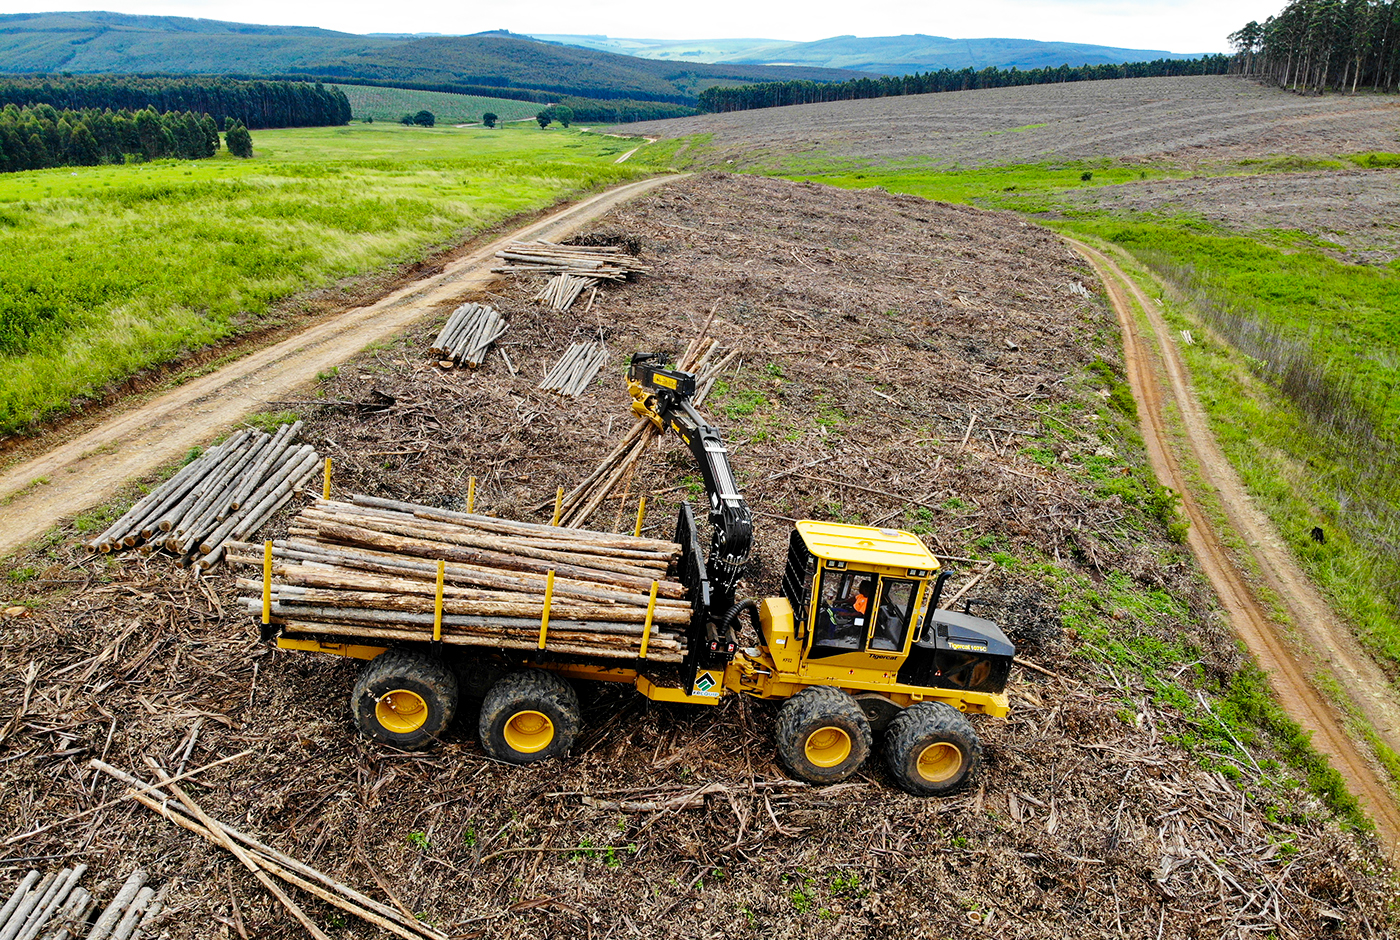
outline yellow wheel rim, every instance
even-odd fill
[[[555,730],[552,721],[543,713],[531,710],[516,712],[505,724],[503,735],[506,742],[514,751],[521,753],[536,753],[548,747],[555,737]]]
[[[804,749],[807,760],[815,766],[826,768],[837,766],[848,758],[852,749],[850,737],[845,731],[837,727],[821,727],[808,736]]]
[[[926,746],[920,753],[917,762],[917,772],[926,782],[935,783],[947,781],[956,775],[962,766],[963,758],[962,751],[955,745],[944,741]]]
[[[376,704],[375,713],[379,724],[392,733],[407,734],[417,731],[427,722],[429,710],[425,700],[414,691],[400,689],[390,691],[381,696]]]

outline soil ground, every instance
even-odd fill
[[[1059,627],[1056,586],[1030,568],[996,568],[977,587],[1038,671],[1016,671],[1009,720],[977,720],[988,760],[980,785],[956,799],[920,800],[895,790],[875,758],[849,783],[818,789],[786,780],[773,762],[773,705],[730,699],[714,710],[652,704],[623,688],[588,694],[584,733],[569,759],[526,769],[493,763],[478,750],[471,705],[432,751],[406,755],[356,737],[345,707],[355,664],[262,646],[226,568],[198,580],[161,555],[88,556],[69,530],[14,557],[11,596],[37,609],[5,624],[0,697],[10,715],[0,726],[0,877],[80,859],[113,878],[139,863],[172,885],[171,937],[233,936],[238,917],[259,937],[296,937],[299,931],[232,860],[138,807],[118,807],[35,836],[27,833],[117,793],[85,768],[93,755],[140,772],[143,754],[174,765],[200,719],[191,766],[251,747],[254,756],[202,775],[197,793],[221,818],[376,896],[384,890],[454,935],[504,937],[600,936],[1221,937],[1268,930],[1294,937],[1387,936],[1398,927],[1394,876],[1367,839],[1339,829],[1307,793],[1273,784],[1254,767],[1208,771],[1172,742],[1195,732],[1194,719],[1157,702],[1141,677],[1101,662]],[[514,283],[486,296],[508,314],[515,377],[495,358],[477,371],[441,371],[425,355],[436,326],[462,295],[435,302],[437,317],[360,356],[292,406],[308,420],[303,438],[337,459],[336,488],[460,507],[468,474],[479,476],[478,506],[538,520],[555,488],[586,475],[630,421],[619,372],[631,351],[681,348],[714,308],[713,334],[746,352],[712,403],[758,523],[761,561],[745,591],[774,593],[791,516],[914,526],[946,557],[992,546],[1014,556],[1053,559],[1078,578],[1127,581],[1173,598],[1174,615],[1111,611],[1117,632],[1189,646],[1196,659],[1177,674],[1219,683],[1241,667],[1241,654],[1188,555],[1134,509],[1081,483],[1085,461],[1119,452],[1129,474],[1145,455],[1106,429],[1083,375],[1114,329],[1107,305],[1074,290],[1093,274],[1060,240],[1014,217],[894,196],[748,178],[703,175],[659,189],[593,223],[594,234],[636,245],[651,275],[604,291],[592,313],[554,314],[529,302],[537,284]],[[533,388],[570,341],[603,334],[615,356],[595,387],[575,403]],[[652,495],[652,531],[667,531],[679,500],[695,495],[690,454],[669,440],[635,479],[632,492]],[[1053,419],[1068,440],[1048,463],[1019,446]],[[378,391],[396,399],[390,409],[356,407]],[[594,524],[627,526],[630,504]],[[333,927],[336,937],[371,935],[355,923]]]
[[[896,161],[939,167],[1111,159],[1151,161],[1160,158],[1187,164],[1251,159],[1264,155],[1319,156],[1399,149],[1400,105],[1390,96],[1302,96],[1232,76],[1134,79],[1018,87],[793,106],[626,125],[627,132],[665,139],[697,134],[712,134],[704,160],[730,161],[735,169],[767,164],[800,165],[804,154],[883,165]]]

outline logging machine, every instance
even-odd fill
[[[392,647],[280,637],[279,646],[368,659],[352,694],[352,712],[362,733],[406,749],[426,746],[446,729],[455,712],[459,691],[484,693],[479,728],[481,746],[494,757],[520,765],[567,754],[580,728],[580,707],[570,679],[625,683],[652,700],[711,706],[732,693],[780,701],[776,733],[778,759],[793,776],[814,783],[838,782],[854,774],[871,754],[874,734],[882,734],[885,763],[900,786],[917,795],[937,795],[964,787],[981,768],[981,743],[965,712],[1004,717],[1009,710],[1005,689],[1015,649],[995,623],[938,606],[949,575],[917,536],[906,531],[800,520],[790,535],[779,597],[736,600],[737,585],[751,557],[753,517],[738,489],[721,435],[694,408],[695,378],[653,354],[634,355],[627,376],[634,412],[680,437],[696,458],[708,494],[709,552],[703,552],[692,511],[683,504],[677,525],[679,579],[686,587],[693,611],[683,665],[631,663],[543,651],[491,650],[449,665],[432,643]],[[757,645],[741,648],[742,622],[752,626]]]

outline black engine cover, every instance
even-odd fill
[[[901,684],[998,694],[1004,690],[1011,670],[1015,649],[997,625],[991,621],[954,611],[937,610],[919,640],[912,645],[909,656],[897,675]]]

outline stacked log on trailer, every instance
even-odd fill
[[[682,549],[674,542],[513,521],[357,495],[351,503],[319,500],[296,516],[287,539],[272,542],[271,619],[287,636],[346,637],[379,644],[439,639],[444,644],[555,652],[607,658],[681,662],[685,654],[685,632],[693,617],[684,586],[669,574]],[[257,578],[239,580],[248,610],[262,611],[264,582]],[[230,547],[230,561],[264,564],[264,545],[241,544]]]
[[[138,546],[147,551],[166,550],[179,556],[183,564],[206,569],[219,562],[229,539],[243,539],[258,529],[317,473],[322,459],[312,446],[292,443],[303,422],[297,421],[270,434],[254,429],[243,429],[204,453],[137,502],[106,530],[85,544],[90,550],[103,553]]]
[[[623,439],[589,476],[562,498],[558,518],[560,525],[579,527],[584,526],[600,506],[620,484],[625,488],[621,499],[625,503],[630,492],[631,481],[637,466],[660,432],[648,418],[639,418]],[[717,341],[704,335],[703,329],[702,334],[688,346],[676,363],[676,368],[696,374],[696,392],[691,402],[699,408],[725,368],[739,356],[739,349],[725,350]]]
[[[121,883],[107,904],[101,900],[114,884],[105,880],[90,890],[78,884],[89,868],[86,864],[79,865],[42,876],[38,871],[30,871],[0,910],[0,937],[4,940],[35,940],[41,936],[58,940],[132,940],[147,935],[146,930],[165,907],[166,886],[157,891],[147,885],[147,872],[137,869]]]
[[[477,367],[483,362],[492,343],[506,332],[508,327],[501,314],[492,306],[473,303],[465,303],[455,309],[450,316],[431,347],[431,352],[444,362]]]
[[[563,396],[578,398],[593,380],[609,356],[606,347],[598,343],[572,343],[538,387],[543,390],[556,391]]]

